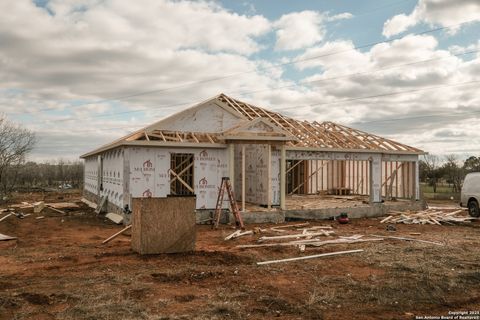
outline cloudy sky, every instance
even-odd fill
[[[336,122],[395,139],[435,154],[480,155],[480,0],[338,0],[304,1],[232,0],[216,1],[118,0],[16,0],[0,2],[0,110],[6,117],[35,131],[39,139],[38,145],[31,156],[33,160],[76,159],[83,153],[198,102],[221,93],[301,119]]]

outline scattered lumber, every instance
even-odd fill
[[[33,205],[34,213],[40,213],[45,207],[45,203],[42,201],[37,202],[33,203]]]
[[[0,222],[4,220],[10,216],[15,214],[12,212],[10,213],[6,215],[0,219]]]
[[[364,242],[383,241],[383,239],[377,238],[362,238],[362,235],[354,235],[356,236],[345,237],[341,237],[337,239],[323,241],[317,238],[313,239],[299,240],[287,242],[271,243],[260,244],[246,245],[238,245],[235,247],[244,249],[249,248],[267,247],[286,246],[313,246],[317,247],[325,245],[334,244],[348,244]]]
[[[197,221],[198,224],[204,224],[202,223],[213,221],[213,218],[209,218],[205,219]]]
[[[14,240],[18,238],[14,237],[13,237],[3,234],[0,233],[0,241]]]
[[[225,241],[236,238],[246,235],[250,235],[254,234],[254,231],[250,230],[248,231],[237,230],[223,239],[225,240]]]
[[[82,202],[84,203],[91,208],[96,209],[97,207],[98,206],[94,203],[84,198],[82,198],[81,201]]]
[[[425,210],[419,211],[390,211],[390,215],[379,222],[382,223],[393,223],[416,224],[429,224],[436,225],[460,223],[468,223],[477,218],[464,215],[458,215],[466,212],[466,209],[451,208],[437,209],[430,208]]]
[[[67,213],[65,211],[57,209],[49,205],[46,205],[47,208],[63,215],[66,215]]]
[[[280,233],[284,233],[288,231],[282,229],[293,228],[304,227],[309,225],[309,222],[305,222],[307,223],[304,223],[289,225],[275,226],[270,228],[270,230],[276,232]]]
[[[444,246],[444,244],[442,243],[424,240],[413,238],[400,237],[392,236],[373,235],[372,235],[370,236],[375,237],[386,239],[393,239],[398,240],[411,241],[424,243],[436,245],[440,246]]]
[[[322,229],[326,229],[328,230],[333,229],[332,226],[312,226],[314,227],[305,228],[301,228],[296,230],[302,231],[303,230],[307,230],[309,232],[315,230]]]
[[[105,205],[106,207],[107,201],[107,196],[102,196],[102,197],[98,206],[96,207],[95,212],[97,215],[101,213],[104,209]]]
[[[330,231],[320,230],[322,231],[311,233],[307,233],[295,234],[276,236],[264,236],[259,238],[258,242],[273,240],[285,239],[298,238],[302,238],[318,236],[329,236],[334,233],[334,231]]]
[[[342,251],[326,253],[321,254],[306,256],[297,257],[284,259],[274,260],[267,261],[257,262],[257,265],[263,265],[277,263],[289,262],[294,261],[310,259],[323,257],[347,254],[363,252],[365,250],[359,249],[355,250]]]
[[[461,208],[457,206],[458,207],[452,206],[433,206],[427,205],[428,209],[446,210],[460,210]]]
[[[75,203],[71,202],[57,202],[55,203],[47,203],[46,205],[50,207],[52,207],[58,209],[76,209],[80,207]]]
[[[102,244],[108,243],[108,242],[112,240],[121,234],[128,230],[132,227],[132,225],[128,225],[128,226],[116,233],[111,236],[102,242]]]
[[[123,221],[123,217],[122,215],[111,212],[112,213],[107,213],[105,217],[110,220],[116,224],[121,224]]]
[[[307,222],[305,223],[296,224],[290,225],[286,225],[278,226],[272,227],[276,229],[288,228],[292,228],[308,226],[309,224],[309,222]]]

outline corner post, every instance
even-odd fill
[[[285,144],[281,146],[280,168],[280,207],[282,210],[286,210],[286,158],[286,149]]]
[[[241,189],[242,195],[241,199],[242,203],[242,212],[245,212],[245,198],[246,194],[245,189],[246,188],[245,183],[246,182],[245,171],[246,166],[245,161],[245,153],[246,149],[244,144],[242,144],[241,153],[242,158],[241,165],[242,175],[241,173],[242,178]]]
[[[382,177],[381,160],[381,154],[373,154],[371,158],[370,165],[370,203],[381,203],[381,185],[382,185],[381,181]]]
[[[416,201],[420,200],[420,196],[419,177],[419,164],[418,157],[417,159],[414,164],[415,164],[414,177],[414,197]]]
[[[228,151],[228,161],[229,169],[228,167],[229,176],[231,183],[232,186],[235,186],[235,167],[234,169],[235,164],[235,160],[234,155],[235,157],[234,148],[235,144],[230,143],[228,146],[227,153]]]
[[[269,143],[267,146],[267,195],[267,208],[269,209],[271,208],[272,200],[272,162],[272,155],[271,146]]]

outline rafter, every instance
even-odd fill
[[[231,111],[242,116],[242,118],[251,121],[260,118],[265,118],[297,139],[286,140],[287,146],[297,147],[320,148],[333,148],[337,149],[391,151],[401,151],[418,153],[423,151],[395,141],[371,134],[366,132],[328,121],[320,123],[316,121],[302,121],[294,119],[276,112],[273,112],[257,106],[240,101],[222,94],[215,98],[226,108],[231,108]],[[124,139],[127,141],[138,140],[149,140],[169,142],[210,143],[224,143],[221,133],[192,132],[188,131],[173,131],[156,129],[151,131],[139,131]]]

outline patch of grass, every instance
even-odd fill
[[[113,291],[110,290],[95,294],[90,293],[77,296],[78,301],[70,308],[57,315],[57,318],[66,320],[83,319],[94,320],[133,319],[152,319],[146,310],[142,309],[136,301],[124,295],[122,291],[118,289]]]

